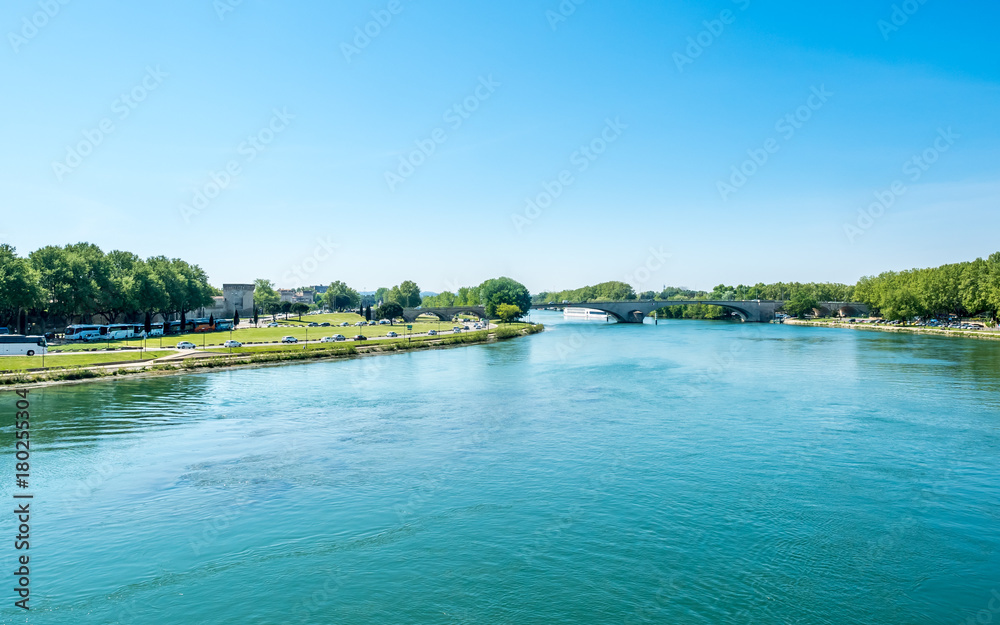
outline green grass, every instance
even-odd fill
[[[174,353],[169,351],[147,351],[143,353],[131,352],[104,354],[90,354],[48,355],[45,359],[45,370],[54,369],[97,365],[111,363],[145,360],[156,358]],[[17,356],[10,356],[0,357],[0,371],[23,371],[29,369],[42,368],[42,358],[39,354],[31,357]]]
[[[336,357],[348,357],[358,353],[358,347],[377,347],[377,351],[391,351],[428,348],[433,345],[459,345],[484,341],[491,332],[500,340],[512,338],[522,333],[533,334],[544,329],[540,324],[515,323],[505,325],[494,331],[483,330],[452,335],[418,337],[408,341],[404,339],[385,339],[356,343],[340,343],[304,346],[299,345],[249,346],[233,350],[231,355],[241,362],[254,364]],[[236,363],[228,355],[229,349],[220,349],[216,357],[200,358],[166,361],[160,364],[148,364],[144,369],[108,368],[87,369],[86,366],[119,361],[130,352],[113,354],[70,354],[46,358],[48,366],[50,358],[55,364],[38,373],[28,373],[26,369],[40,367],[41,357],[0,357],[0,364],[21,361],[24,366],[0,377],[0,385],[6,386],[51,381],[124,376],[146,371],[161,371],[192,370],[230,366]],[[150,351],[144,357],[151,358],[177,353]]]
[[[394,331],[401,335],[408,333],[404,324],[357,327],[352,326],[344,327],[335,326],[306,328],[305,323],[329,321],[336,324],[345,321],[353,323],[361,319],[355,314],[304,316],[302,324],[279,320],[279,328],[263,328],[240,329],[232,332],[191,333],[162,337],[162,347],[175,347],[179,341],[189,341],[198,346],[220,346],[230,338],[245,343],[259,343],[278,342],[285,336],[293,336],[301,341],[318,339],[336,334],[341,334],[349,338],[361,333],[369,338],[384,337],[389,331]],[[49,349],[52,353],[106,350],[109,346],[109,342],[97,342],[54,346]],[[456,324],[452,322],[432,322],[420,321],[413,324],[412,333],[422,333],[432,330],[449,331]],[[111,341],[110,346],[114,348],[132,347],[137,348],[143,343],[139,340],[133,339],[129,341]],[[146,341],[146,349],[157,349],[161,344],[161,338],[153,338]],[[324,317],[339,317],[337,320],[324,319]]]

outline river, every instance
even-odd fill
[[[502,343],[359,359],[52,387],[32,391],[31,617],[13,606],[15,518],[3,514],[4,624],[271,624],[782,623],[889,624],[1000,622],[1000,345],[984,341],[775,325],[673,320],[645,326],[564,322],[556,313],[536,312],[547,332]],[[13,417],[15,396],[7,391],[0,402]],[[6,468],[3,495],[11,501],[12,481]],[[12,443],[5,446],[5,468],[14,463]],[[5,418],[4,440],[12,441],[14,429]]]

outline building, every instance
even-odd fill
[[[254,301],[253,296],[255,288],[253,284],[223,284],[223,296],[213,296],[213,305],[189,312],[188,316],[203,318],[215,317],[217,319],[230,319],[238,311],[241,317],[248,318],[253,317],[254,307]]]
[[[255,286],[252,284],[223,284],[223,305],[225,313],[224,317],[232,317],[234,313],[238,311],[241,316],[252,316],[254,308],[254,296]]]
[[[314,292],[312,289],[306,289],[301,291],[297,291],[294,289],[278,289],[277,291],[282,302],[303,303],[310,305],[314,304],[313,300]]]

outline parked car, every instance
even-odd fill
[[[311,322],[307,324],[307,327],[319,327],[319,324],[315,322]]]
[[[386,319],[383,319],[379,321],[379,325],[390,325],[390,321]]]
[[[430,336],[435,336],[437,335],[437,331],[432,329],[433,330],[430,330],[426,333]]]
[[[182,341],[177,344],[177,349],[196,349],[196,345],[194,343],[187,341]]]
[[[286,336],[281,339],[281,343],[297,343],[298,339],[292,336]]]
[[[348,322],[344,321],[339,324],[340,327],[348,327],[350,324]]]
[[[366,326],[368,324],[364,321],[359,321],[352,324],[356,327]]]
[[[332,325],[328,322],[324,322],[319,324],[320,327],[329,327]]]
[[[239,341],[235,340],[226,340],[223,346],[227,348],[242,347],[243,344]]]
[[[398,334],[396,332],[392,331],[391,331],[386,334],[386,337],[390,338],[394,338],[398,337]]]
[[[335,341],[345,341],[346,337],[345,336],[340,334],[337,334],[332,337]]]
[[[0,327],[0,335],[5,335],[10,333],[9,328],[7,327]]]
[[[279,323],[278,325],[276,322],[272,322],[268,324],[264,327],[273,328],[279,327]]]
[[[372,320],[367,323],[368,326],[374,326],[378,325],[376,321]]]
[[[367,337],[363,335],[357,335],[353,337],[354,342],[355,341],[363,341],[367,340]]]
[[[452,330],[454,331],[452,332],[460,332],[464,329],[462,327],[458,326],[454,326]]]
[[[335,338],[331,336],[327,336],[329,337],[322,337],[320,340],[321,343],[330,343],[335,342]]]

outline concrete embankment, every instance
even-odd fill
[[[541,323],[516,328],[498,327],[492,330],[437,338],[427,337],[411,341],[395,340],[359,346],[334,344],[330,347],[312,347],[300,350],[290,349],[286,350],[232,353],[205,351],[172,354],[161,358],[118,364],[7,373],[0,376],[0,387],[15,388],[43,386],[120,378],[129,378],[179,374],[216,369],[227,369],[295,364],[325,360],[336,360],[432,349],[442,349],[490,343],[531,335],[545,330]]]

